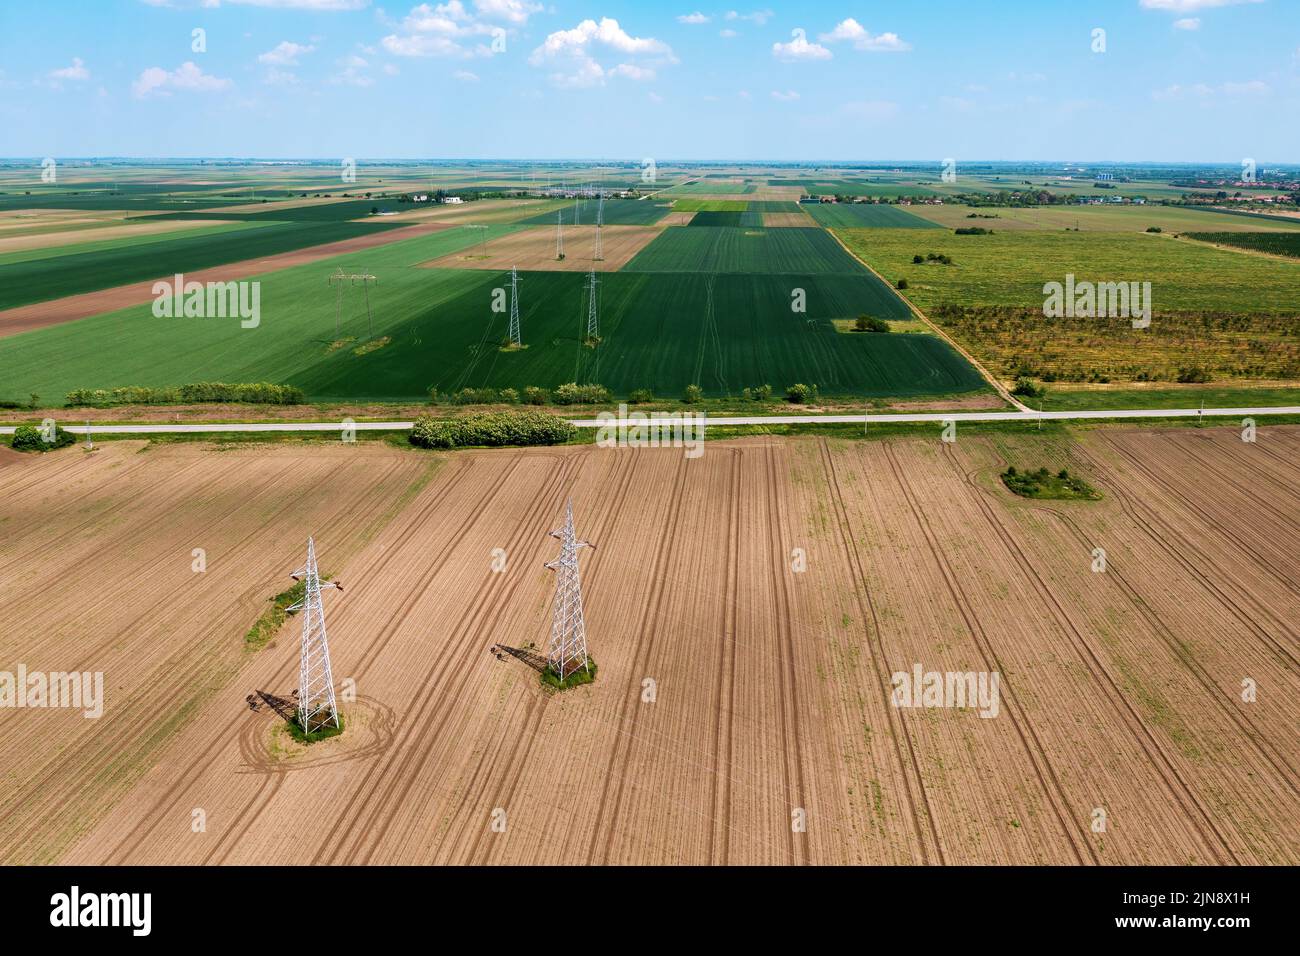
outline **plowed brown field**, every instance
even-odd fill
[[[99,721],[68,710],[0,710],[0,861],[94,863],[1300,863],[1300,647],[1300,427],[1274,426],[1247,445],[1234,429],[1113,429],[936,440],[757,439],[711,443],[695,461],[676,450],[569,448],[425,455],[372,444],[246,446],[106,444],[91,455],[74,446],[0,470],[0,669],[104,671],[107,702]],[[306,534],[314,533],[322,567],[346,586],[325,599],[346,732],[305,749],[291,742],[272,708],[245,703],[258,690],[287,699],[297,685],[297,619],[260,652],[243,649],[243,634],[302,558]],[[597,546],[581,555],[589,640],[600,674],[592,686],[550,695],[525,661],[489,648],[544,646],[549,631],[552,537],[570,497],[580,535]],[[922,669],[999,673],[1000,710],[987,720],[973,709],[892,707],[891,674]],[[996,475],[1007,464],[1077,471],[1105,493],[1101,502],[1030,501],[1009,495]],[[192,571],[192,548],[206,549],[207,571]],[[1094,548],[1106,549],[1106,571],[1093,572]]]

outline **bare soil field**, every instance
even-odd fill
[[[151,446],[113,441],[91,455],[74,447],[5,467],[0,538],[0,659],[36,670],[103,670],[107,703],[99,721],[60,710],[0,711],[0,861],[92,863],[1298,863],[1300,804],[1294,731],[1300,713],[1298,501],[1300,427],[1269,426],[1249,445],[1232,429],[1109,429],[874,441],[775,438],[711,443],[695,461],[676,450],[569,448],[423,454],[377,445]],[[307,749],[291,743],[274,707],[245,702],[256,691],[287,701],[296,685],[298,621],[291,618],[267,648],[244,651],[242,635],[302,559],[306,534],[314,532],[322,567],[346,585],[325,598],[346,731]],[[569,497],[583,538],[583,584],[596,683],[558,695],[544,691],[527,661],[488,649],[543,647],[549,632],[552,538]],[[985,720],[974,708],[891,706],[891,674],[923,670],[999,673],[999,713]],[[1104,492],[1101,502],[1044,502],[1013,497],[996,476],[1005,466],[1070,468]],[[195,547],[206,548],[207,571],[191,570]],[[1096,547],[1106,549],[1106,571],[1093,571]]]
[[[151,301],[154,279],[0,311],[0,338],[40,328],[72,321]],[[344,240],[192,272],[186,275],[187,281],[207,282],[240,280],[269,272],[415,237],[451,227],[442,223],[420,223]]]
[[[565,259],[556,260],[556,229],[552,226],[540,226],[523,229],[492,239],[487,243],[485,256],[478,245],[420,264],[426,268],[479,269],[494,271],[508,270],[513,267],[526,271],[561,271],[586,272],[592,268],[596,226],[567,226],[563,233]],[[598,267],[603,271],[614,271],[621,268],[638,252],[662,233],[659,226],[634,226],[608,225],[601,228],[603,258]]]

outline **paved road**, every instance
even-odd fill
[[[1300,406],[1268,406],[1264,407],[1188,409],[1145,409],[1078,411],[939,412],[887,414],[729,416],[709,417],[706,424],[716,426],[804,424],[864,424],[968,422],[995,422],[1053,420],[1079,421],[1090,420],[1173,418],[1239,418],[1269,415],[1300,415]],[[59,425],[75,435],[89,431],[95,435],[126,434],[185,434],[283,432],[341,432],[342,422],[214,423],[106,424],[88,426],[75,424]],[[414,424],[408,420],[387,422],[356,422],[356,431],[385,431],[408,430]],[[572,419],[574,425],[583,428],[597,428],[603,422],[593,419]],[[13,434],[14,426],[0,426],[0,434]]]

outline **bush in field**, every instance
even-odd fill
[[[1021,376],[1016,379],[1015,385],[1012,391],[1013,395],[1031,398],[1043,398],[1047,392],[1046,388],[1036,384],[1033,380],[1027,377]]]
[[[51,443],[45,441],[39,428],[31,425],[21,425],[16,428],[12,442],[13,449],[18,451],[35,452],[42,452],[64,447],[73,444],[75,440],[74,436],[55,425],[54,430],[54,439]]]
[[[896,288],[900,290],[904,290],[908,288],[908,282],[906,278],[899,278],[896,283]]]
[[[864,332],[889,333],[890,329],[889,323],[882,319],[864,314],[858,316],[855,322],[855,331]]]
[[[743,398],[748,401],[756,401],[760,402],[770,400],[773,390],[770,384],[764,384],[757,387],[743,389],[742,394]]]
[[[811,386],[800,383],[788,386],[786,394],[787,401],[793,404],[808,404],[816,402],[818,398],[818,391],[816,386]]]
[[[1179,369],[1177,376],[1177,382],[1182,383],[1208,383],[1212,378],[1205,369],[1198,367],[1185,367]]]
[[[566,420],[534,410],[478,414],[453,420],[437,420],[427,416],[420,417],[413,426],[410,438],[411,444],[426,448],[451,448],[475,446],[493,447],[561,444],[570,440],[576,433],[576,427]]]
[[[703,401],[703,392],[701,387],[695,384],[691,384],[686,387],[683,397],[683,402],[689,404],[695,404]]]
[[[601,404],[609,401],[609,392],[605,387],[597,384],[587,384],[567,383],[559,386],[555,389],[552,397],[555,404],[561,405],[580,404]]]
[[[630,404],[648,403],[654,401],[653,392],[649,389],[637,389],[629,393],[628,400]]]
[[[518,391],[512,388],[506,388],[499,391],[498,396],[499,401],[506,404],[519,404],[520,398]]]
[[[542,388],[529,386],[524,389],[524,400],[527,404],[534,405],[545,405],[550,403],[550,394],[546,389]]]

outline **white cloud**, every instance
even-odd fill
[[[298,57],[311,52],[316,48],[312,45],[305,45],[286,40],[281,42],[274,48],[258,56],[258,62],[275,66],[293,66],[298,64]]]
[[[605,77],[604,69],[593,59],[585,58],[577,62],[574,69],[567,73],[558,72],[550,74],[550,81],[557,87],[563,89],[585,88],[603,85]]]
[[[819,35],[820,41],[831,43],[849,41],[856,50],[871,52],[905,52],[911,50],[911,45],[900,38],[897,34],[890,32],[874,35],[865,29],[854,18],[847,18],[836,25],[832,31]]]
[[[582,21],[575,29],[552,32],[530,57],[530,62],[536,64],[547,58],[568,55],[576,56],[586,55],[594,45],[602,45],[624,53],[639,55],[657,55],[669,58],[671,62],[676,62],[670,47],[658,39],[633,37],[621,28],[617,20],[607,17],[601,19],[599,24],[590,19]]]
[[[827,48],[815,43],[809,43],[802,29],[793,32],[793,39],[788,43],[774,43],[772,47],[773,56],[785,61],[814,60],[823,60],[832,58],[832,53]]]
[[[1201,83],[1188,85],[1174,84],[1151,93],[1152,98],[1158,100],[1169,100],[1180,99],[1186,96],[1192,96],[1203,99],[1219,94],[1230,96],[1255,96],[1268,94],[1272,91],[1269,85],[1258,79],[1244,82],[1226,82],[1218,86]]]
[[[693,25],[704,24],[710,22],[711,17],[698,11],[694,13],[676,16],[677,21],[684,24]]]
[[[738,32],[729,28],[724,28],[719,33],[720,37],[729,39],[738,36]]]
[[[1222,90],[1227,95],[1261,95],[1270,93],[1271,89],[1264,81],[1254,80],[1241,83],[1233,82],[1223,83]]]
[[[49,77],[54,80],[86,81],[90,76],[89,71],[85,68],[83,60],[79,57],[74,57],[70,66],[50,71]]]
[[[474,83],[479,82],[479,76],[472,72],[464,70],[458,70],[453,73],[453,77],[460,82],[465,82]]]
[[[1173,22],[1173,28],[1185,31],[1195,31],[1200,28],[1201,22],[1200,18],[1193,17],[1179,19]]]
[[[507,33],[525,24],[531,15],[542,10],[542,5],[531,0],[473,0],[472,9],[462,0],[448,0],[438,4],[422,3],[412,8],[399,24],[400,33],[389,34],[380,41],[384,49],[395,55],[413,57],[448,57],[463,58],[475,55],[490,55],[493,49],[481,42],[468,48],[461,42],[468,38],[482,38]]]
[[[624,63],[617,66],[607,72],[608,77],[618,76],[637,81],[644,81],[653,80],[656,75],[655,70],[638,66],[634,64]]]
[[[795,91],[786,91],[784,92],[775,90],[770,93],[772,98],[779,101],[786,102],[796,101],[800,98],[800,94]]]
[[[752,22],[759,26],[763,26],[766,22],[774,16],[774,12],[768,9],[754,12],[747,14],[741,14],[734,10],[726,12],[725,19],[730,21],[739,20]]]
[[[142,72],[132,86],[133,95],[140,99],[153,95],[169,95],[173,91],[198,92],[213,92],[225,89],[232,85],[230,79],[220,78],[205,73],[192,62],[186,61],[175,70],[170,72],[159,67],[149,67]]]
[[[369,61],[356,54],[350,54],[335,61],[343,70],[331,78],[331,82],[338,84],[350,85],[364,88],[373,85],[374,79],[368,75]]]
[[[678,62],[670,46],[662,41],[649,37],[635,37],[628,33],[613,18],[602,18],[599,23],[589,19],[581,22],[573,29],[552,32],[530,55],[529,62],[535,66],[554,64],[564,68],[550,74],[551,83],[562,88],[578,88],[602,85],[609,76],[620,76],[639,80],[655,78],[655,65]],[[607,71],[596,59],[596,53],[602,50],[613,51],[632,58],[642,58],[643,63],[624,62]]]
[[[1145,8],[1180,13],[1187,13],[1205,9],[1238,5],[1242,4],[1263,2],[1260,0],[1140,0],[1140,5]]]

